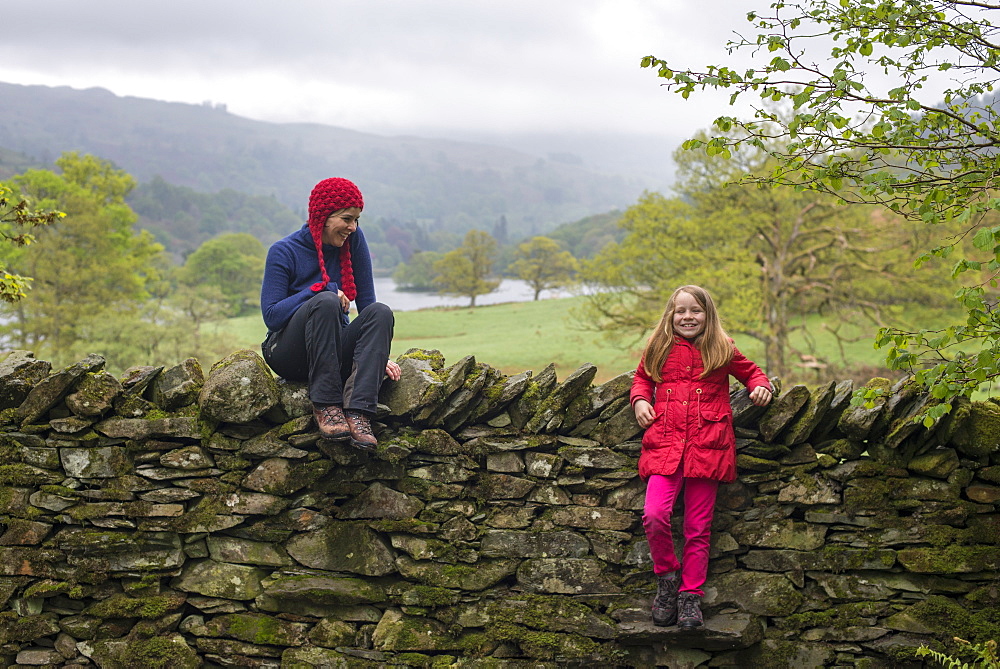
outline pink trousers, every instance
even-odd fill
[[[704,595],[701,588],[707,577],[709,559],[711,527],[719,481],[701,478],[684,478],[679,467],[677,472],[669,476],[651,475],[647,482],[643,519],[655,575],[665,574],[680,569],[681,577],[679,590]],[[672,534],[671,517],[675,501],[682,488],[684,492],[684,513],[683,520],[684,542],[682,560],[678,564]]]

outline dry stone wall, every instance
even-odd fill
[[[558,382],[552,367],[509,377],[469,356],[448,366],[436,351],[412,351],[401,358],[402,379],[383,388],[377,456],[319,439],[303,387],[275,380],[256,352],[238,351],[213,367],[206,379],[195,359],[170,368],[142,367],[115,379],[93,355],[61,371],[19,350],[0,362],[0,660],[3,666],[104,667],[653,667],[866,667],[921,666],[912,653],[921,643],[946,650],[953,635],[974,641],[1000,638],[1000,453],[1000,404],[960,401],[946,419],[928,427],[911,420],[931,401],[906,383],[872,382],[882,392],[872,408],[851,405],[852,383],[787,388],[766,411],[752,406],[743,391],[733,392],[741,478],[721,489],[714,527],[704,629],[688,633],[648,622],[653,580],[640,518],[645,485],[636,476],[639,431],[628,403],[629,373],[595,387],[592,364]]]

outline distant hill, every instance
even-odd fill
[[[463,232],[471,228],[490,229],[504,215],[512,237],[543,233],[562,223],[627,206],[637,199],[643,187],[631,178],[594,172],[554,155],[552,160],[484,144],[408,137],[386,137],[316,124],[278,124],[255,121],[229,114],[222,106],[171,103],[115,95],[103,89],[78,90],[65,87],[24,86],[0,83],[0,148],[0,176],[14,172],[7,159],[47,166],[64,151],[75,150],[109,159],[145,184],[160,175],[165,182],[209,194],[229,189],[250,195],[273,198],[302,218],[309,190],[320,178],[342,175],[356,181],[366,195],[366,218],[416,222],[432,230]]]
[[[14,175],[22,173],[29,169],[42,167],[40,161],[24,154],[6,148],[0,147],[0,180],[5,180]]]

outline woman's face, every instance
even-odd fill
[[[693,339],[702,333],[705,325],[706,315],[704,310],[692,294],[681,292],[675,297],[675,306],[673,316],[673,327],[676,334],[688,339]]]
[[[333,212],[328,218],[324,226],[322,237],[322,243],[340,248],[346,243],[349,237],[357,228],[362,209],[355,207],[351,207]]]

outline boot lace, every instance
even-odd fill
[[[368,436],[374,436],[370,422],[367,417],[362,414],[352,412],[348,412],[348,416],[351,420],[355,431],[361,435]]]
[[[701,613],[699,603],[699,599],[697,595],[689,595],[683,592],[679,598],[679,610],[678,619],[698,619]]]

